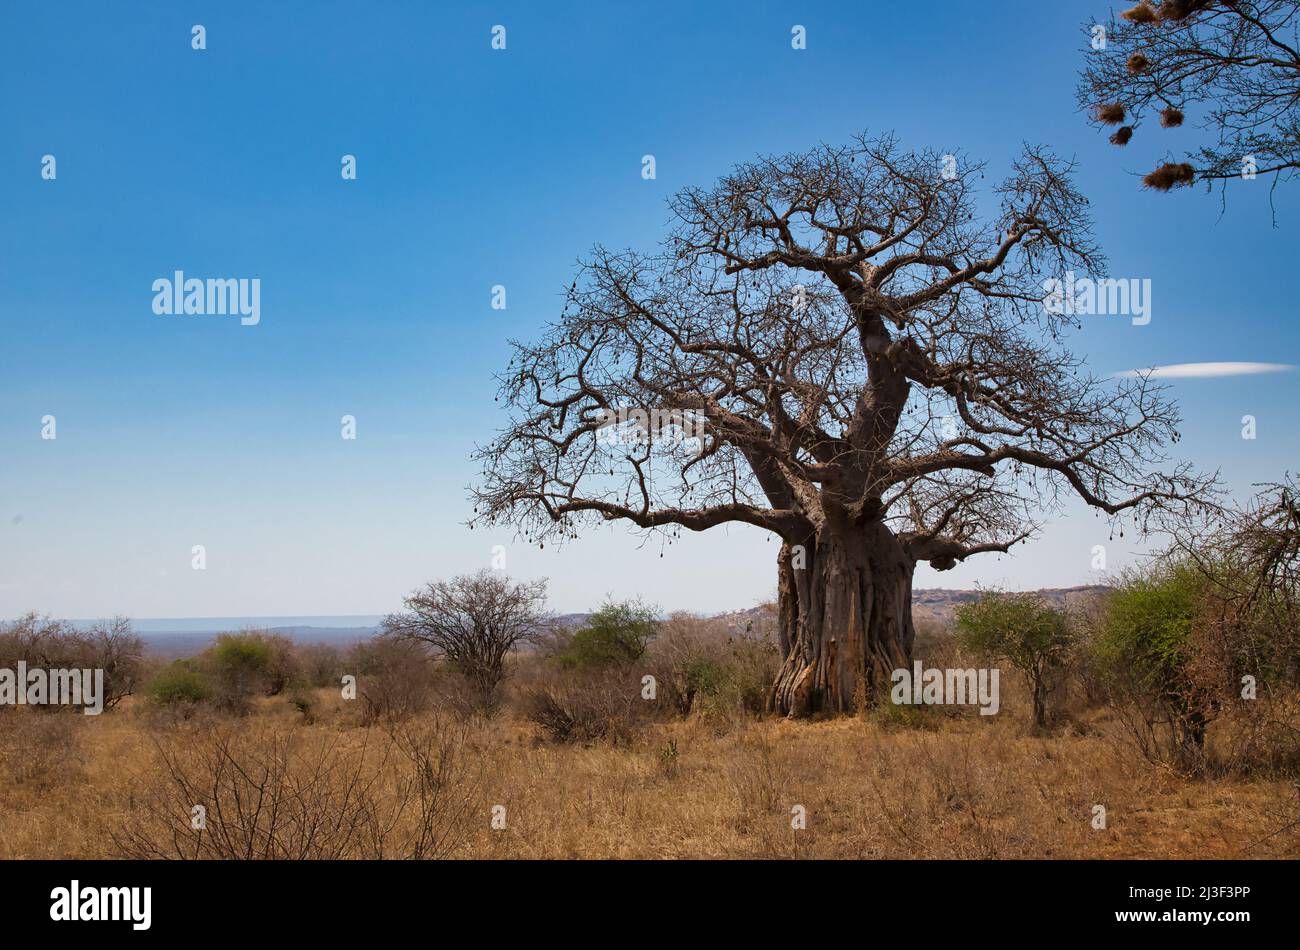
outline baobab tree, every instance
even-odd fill
[[[512,523],[532,542],[573,539],[583,523],[614,520],[671,539],[727,523],[753,524],[778,536],[779,639],[785,660],[772,690],[771,706],[786,714],[848,710],[887,692],[889,671],[909,663],[914,636],[910,607],[914,567],[923,560],[941,571],[981,552],[1004,552],[1036,531],[1036,518],[1072,493],[1112,518],[1130,510],[1141,519],[1193,497],[1203,484],[1185,465],[1158,474],[1179,419],[1148,378],[1103,382],[1087,374],[1058,338],[1075,317],[1044,308],[1044,279],[1070,271],[1096,273],[1103,261],[1089,234],[1088,205],[1070,183],[1070,168],[1042,149],[1028,148],[993,195],[1001,209],[990,220],[978,217],[983,167],[960,156],[903,150],[894,139],[863,136],[843,145],[742,164],[710,189],[688,188],[669,202],[676,223],[657,251],[614,253],[598,246],[581,265],[561,315],[536,344],[519,344],[500,385],[512,417],[494,441],[478,450],[484,476],[474,492],[476,523]]]
[[[1142,179],[1148,187],[1164,191],[1202,181],[1210,183],[1263,175],[1285,178],[1300,168],[1300,6],[1296,0],[1142,0],[1109,23],[1093,26],[1077,100],[1098,125],[1116,126],[1110,142],[1125,146],[1152,112],[1166,130],[1183,126],[1189,112],[1203,131],[1202,144],[1178,161],[1166,160]]]

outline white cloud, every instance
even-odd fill
[[[1295,366],[1288,364],[1253,362],[1202,362],[1198,363],[1173,364],[1152,368],[1148,370],[1128,370],[1115,375],[1122,377],[1137,377],[1148,373],[1153,378],[1177,379],[1182,378],[1209,378],[1231,376],[1254,375],[1283,372],[1294,370]]]

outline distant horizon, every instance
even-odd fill
[[[234,627],[312,627],[326,629],[343,629],[373,627],[381,623],[385,614],[338,615],[334,614],[293,614],[289,615],[231,615],[206,617],[128,618],[137,633],[205,633],[217,628]],[[97,623],[110,618],[99,617],[95,618],[61,618],[66,622],[76,625]]]
[[[344,629],[377,627],[388,613],[357,614],[220,615],[204,617],[127,617],[136,633],[195,633],[223,632],[228,629],[307,627],[321,629]],[[929,593],[972,593],[982,590],[996,589],[988,586],[964,587],[913,587],[913,596]],[[1087,582],[1073,585],[1051,585],[1030,589],[1026,591],[1065,591],[1109,586],[1103,583]],[[752,609],[761,605],[762,601],[748,605],[711,610],[686,611],[705,616],[715,616]],[[53,618],[73,625],[90,625],[124,615],[109,615],[100,617]],[[557,616],[591,613],[599,605],[591,605],[587,610],[550,610]],[[659,604],[665,615],[681,608]],[[0,617],[0,623],[12,622],[16,617]],[[41,616],[54,616],[37,610]]]

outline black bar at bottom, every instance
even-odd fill
[[[0,903],[7,937],[34,931],[119,934],[127,939],[374,935],[396,927],[432,928],[431,939],[451,939],[450,926],[462,933],[456,942],[500,936],[500,927],[527,927],[533,937],[566,938],[577,929],[636,940],[635,933],[700,937],[710,931],[733,938],[749,933],[769,941],[776,933],[808,934],[841,925],[869,939],[892,933],[912,937],[966,934],[974,938],[1045,925],[1057,934],[1133,931],[1187,936],[1193,929],[1220,941],[1261,928],[1295,927],[1295,862],[1189,861],[993,862],[921,861],[823,862],[175,862],[13,861],[0,863]]]

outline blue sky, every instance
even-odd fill
[[[749,528],[689,536],[666,557],[621,529],[599,529],[559,551],[528,549],[503,532],[466,531],[472,450],[502,422],[492,375],[508,360],[507,337],[531,338],[556,311],[577,259],[594,243],[649,248],[665,230],[667,196],[756,155],[843,141],[860,129],[896,131],[906,144],[986,158],[991,186],[1025,140],[1074,156],[1114,275],[1152,279],[1153,321],[1140,328],[1121,318],[1089,318],[1071,342],[1098,373],[1203,360],[1300,363],[1293,290],[1300,203],[1284,184],[1269,201],[1267,181],[1234,183],[1224,212],[1217,195],[1145,193],[1135,179],[1169,148],[1194,143],[1195,128],[1141,134],[1121,153],[1075,113],[1073,89],[1085,24],[1107,13],[1106,4],[935,4],[707,3],[172,3],[8,3],[0,17],[0,618],[32,609],[67,617],[386,613],[420,581],[488,566],[492,544],[505,544],[511,574],[550,577],[553,607],[581,611],[609,595],[641,594],[666,608],[716,610],[747,606],[773,591],[776,545]],[[1240,491],[1294,467],[1300,373],[1170,381],[1186,418],[1180,452]],[[1089,512],[1071,511],[1013,557],[975,559],[944,575],[918,570],[918,586],[1087,584],[1092,544],[1108,544],[1113,567],[1139,549],[1130,531],[1122,542]],[[236,318],[155,316],[151,283],[179,268],[192,276],[261,278],[261,324],[242,328]],[[357,156],[358,180],[341,180],[342,155]],[[339,418],[356,416],[358,439],[340,439]],[[194,544],[207,547],[207,571],[189,569]],[[492,285],[507,286],[507,310],[490,309]],[[1240,438],[1242,415],[1258,417],[1258,439]],[[191,50],[191,25],[206,26],[207,50]],[[641,155],[656,155],[657,180],[641,179]],[[489,48],[493,25],[507,27],[507,50]],[[807,50],[791,49],[792,25],[807,27]],[[41,439],[43,415],[57,416],[57,440]],[[41,179],[43,155],[56,156],[57,180]]]

